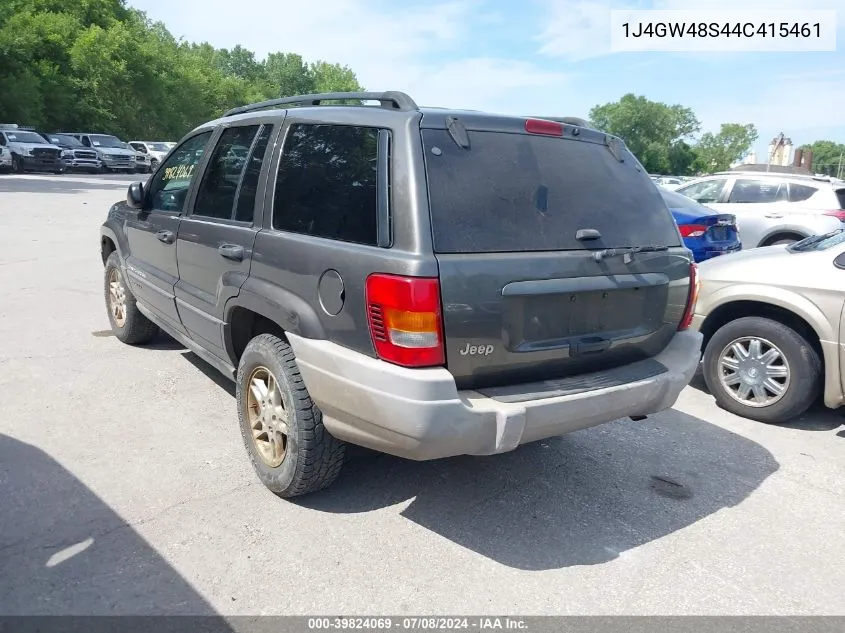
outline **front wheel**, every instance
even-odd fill
[[[114,251],[107,259],[105,269],[105,283],[104,290],[109,319],[112,330],[116,337],[123,342],[132,345],[139,345],[150,341],[158,334],[158,327],[138,310],[135,298],[126,284],[120,265],[118,254]]]
[[[266,487],[281,497],[289,498],[314,492],[329,486],[338,477],[344,461],[345,443],[331,436],[323,425],[322,414],[312,401],[300,375],[293,352],[287,342],[272,334],[261,334],[250,341],[241,357],[237,374],[236,390],[238,413],[242,437],[252,464],[259,478]]]
[[[708,388],[721,407],[737,415],[765,423],[783,423],[805,412],[818,397],[822,384],[822,367],[818,353],[802,335],[782,323],[762,317],[744,317],[728,323],[717,330],[708,342],[703,357],[704,378]]]
[[[12,159],[12,171],[15,173],[20,174],[24,172],[22,160],[17,154],[13,154]]]

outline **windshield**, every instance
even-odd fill
[[[845,231],[838,229],[829,233],[822,235],[811,236],[789,246],[788,250],[795,252],[822,251],[840,245],[845,244]]]
[[[84,147],[84,145],[74,137],[65,135],[48,135],[48,138],[51,143],[59,145],[63,145],[71,147]]]
[[[108,135],[92,135],[89,137],[94,147],[123,148],[127,145],[116,137]]]
[[[160,143],[148,143],[146,144],[149,149],[153,151],[160,152],[165,152],[169,151],[170,147],[165,143]]]
[[[619,162],[603,144],[511,133],[470,131],[471,149],[460,149],[446,130],[426,129],[423,133],[434,246],[438,253],[483,253],[562,250],[581,250],[594,247],[579,240],[575,236],[581,228],[599,231],[604,247],[621,247],[642,245],[679,246],[679,235],[669,210],[647,175],[635,169],[631,161]]]
[[[11,132],[7,131],[6,135],[10,143],[11,142],[34,144],[48,144],[46,140],[38,134],[34,132],[24,131],[19,131]]]

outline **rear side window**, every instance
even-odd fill
[[[677,192],[694,200],[702,204],[718,203],[721,196],[727,179],[718,178],[699,182],[683,187],[676,189]]]
[[[730,203],[769,203],[783,201],[787,201],[787,183],[771,181],[760,181],[739,179],[735,182],[728,201]]]
[[[330,125],[295,124],[290,126],[285,143],[277,177],[274,202],[273,225],[275,229],[343,241],[369,245],[377,245],[378,205],[378,129],[369,127]]]
[[[273,125],[264,125],[254,144],[245,168],[238,195],[235,213],[235,220],[247,222],[253,221],[259,178],[269,140],[273,130]]]
[[[678,246],[680,238],[671,215],[658,190],[648,175],[635,169],[633,158],[626,152],[627,160],[621,164],[603,144],[510,133],[469,131],[470,150],[460,148],[445,130],[425,129],[423,134],[434,247],[440,253],[544,251],[640,245]],[[601,242],[581,242],[576,239],[578,229],[595,229],[601,233]]]
[[[253,125],[227,128],[223,133],[213,152],[197,194],[194,210],[194,215],[220,219],[232,219],[234,204],[240,182],[246,163],[246,159],[260,126]]]
[[[808,199],[819,190],[816,188],[804,185],[793,183],[789,185],[789,202],[800,202]]]

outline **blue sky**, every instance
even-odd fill
[[[654,100],[691,107],[702,122],[703,131],[716,130],[724,122],[754,123],[759,130],[758,157],[762,161],[768,141],[781,130],[797,144],[825,138],[845,143],[845,0],[520,0],[311,0],[240,0],[235,4],[221,0],[128,0],[131,5],[146,11],[150,18],[163,21],[174,35],[193,41],[208,41],[221,48],[242,44],[261,57],[273,51],[298,52],[308,60],[324,59],[349,65],[369,90],[407,90],[420,104],[473,108],[520,114],[587,116],[593,105],[614,101],[629,91]],[[731,7],[760,10],[761,20],[766,21],[767,9],[837,9],[837,52],[791,53],[610,53],[609,11],[613,9],[720,9],[729,21]]]

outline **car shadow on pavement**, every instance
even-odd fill
[[[462,457],[429,462],[413,462],[358,449],[350,450],[349,462],[336,483],[325,491],[293,501],[301,506],[328,513],[367,512],[412,500],[400,514],[408,519],[460,545],[507,566],[530,571],[606,563],[635,548],[677,532],[721,510],[736,506],[754,492],[780,465],[764,447],[720,427],[672,409],[642,422],[620,421],[522,447],[511,453],[487,457]]]
[[[105,180],[98,182],[92,182],[98,177],[87,175],[78,175],[82,178],[86,178],[85,182],[62,175],[50,175],[50,178],[31,178],[12,176],[0,176],[0,193],[21,193],[71,194],[82,193],[92,190],[114,190],[118,197],[125,192],[128,186],[128,182]]]
[[[143,538],[101,499],[51,457],[37,447],[0,434],[0,615],[214,615],[216,611]]]
[[[203,373],[208,379],[212,381],[234,398],[236,395],[236,390],[235,383],[224,376],[216,369],[210,365],[194,353],[187,350],[182,353],[183,357],[188,361],[197,369]]]

